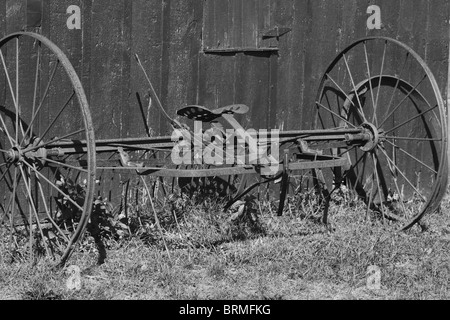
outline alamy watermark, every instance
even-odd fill
[[[380,290],[381,288],[381,271],[379,267],[374,265],[367,267],[367,273],[366,271],[367,276],[367,280],[366,287],[370,290]]]
[[[82,286],[81,275],[81,271],[80,267],[72,265],[68,267],[66,271],[69,275],[69,276],[66,281],[66,286],[68,290],[73,291],[77,291],[81,290]]]
[[[259,130],[249,129],[229,129],[225,130],[220,126],[213,125],[210,129],[203,131],[203,123],[200,121],[194,121],[194,131],[192,132],[187,129],[175,129],[171,137],[175,145],[172,151],[171,158],[175,165],[189,165],[202,164],[218,166],[225,165],[250,165],[259,167],[263,175],[273,175],[277,173],[279,169],[279,135],[280,131],[277,129],[271,130],[263,129]]]

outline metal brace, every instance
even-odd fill
[[[130,157],[128,153],[124,151],[122,147],[118,147],[118,149],[117,149],[120,156],[120,161],[122,166],[125,167],[137,167],[141,168],[144,167],[144,163],[142,162],[139,163],[130,161]]]
[[[286,197],[287,195],[289,184],[289,149],[285,149],[284,152],[284,156],[283,171],[281,179],[280,194],[278,213],[278,216],[282,216]]]
[[[291,28],[281,27],[276,26],[276,27],[272,29],[265,32],[262,37],[263,39],[274,38],[278,38],[291,31],[293,30]]]

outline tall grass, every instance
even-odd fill
[[[94,240],[87,236],[69,263],[81,267],[82,289],[77,291],[69,291],[66,284],[69,275],[63,270],[51,270],[49,261],[41,258],[34,267],[24,260],[9,261],[0,259],[0,298],[37,299],[446,299],[450,298],[449,282],[450,274],[450,202],[448,196],[442,203],[442,210],[425,218],[429,227],[425,232],[416,227],[407,232],[398,233],[394,224],[385,223],[375,214],[366,216],[365,204],[338,192],[331,202],[330,213],[331,230],[320,223],[321,203],[314,194],[301,192],[289,198],[283,216],[276,217],[277,205],[260,194],[258,198],[248,197],[227,212],[221,211],[222,203],[213,197],[204,197],[200,194],[189,196],[181,194],[171,196],[154,203],[160,224],[158,228],[146,193],[142,193],[138,206],[116,209],[105,202],[97,212],[101,237],[107,251],[105,263],[97,266],[98,250]],[[368,266],[377,266],[381,271],[381,290],[370,290],[366,287]],[[9,255],[7,246],[1,245],[2,257]]]

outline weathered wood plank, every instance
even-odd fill
[[[200,66],[201,52],[200,54],[202,48],[200,40],[202,36],[202,30],[203,4],[200,2],[193,2],[192,5],[193,14],[193,19],[190,23],[190,30],[189,35],[186,39],[186,44],[189,48],[189,55],[188,60],[190,64],[190,69],[192,73],[192,78],[187,84],[187,94],[186,103],[190,104],[194,103],[198,103],[200,71]]]
[[[231,42],[233,47],[239,48],[243,47],[243,3],[244,0],[230,0],[230,12],[229,16],[230,22],[229,20],[231,38]]]
[[[305,35],[308,29],[307,25],[303,26],[302,21],[307,18],[306,11],[306,2],[301,2],[297,4],[298,8],[294,10],[295,1],[273,1],[272,6],[272,16],[274,25],[292,28],[292,31],[281,38],[278,44],[280,51],[280,56],[278,60],[278,72],[277,103],[278,107],[276,111],[277,116],[276,125],[277,128],[287,128],[287,123],[290,112],[299,112],[298,109],[303,103],[304,79],[304,57]],[[291,85],[296,82],[295,86]]]
[[[91,55],[92,49],[90,43],[93,31],[92,26],[92,0],[83,0],[81,9],[82,19],[82,49],[81,75],[79,74],[84,89],[90,103],[91,91],[90,85],[91,73]]]
[[[92,49],[91,54],[91,80],[90,84],[91,89],[90,98],[91,108],[97,136],[97,138],[105,138],[120,137],[123,133],[123,129],[122,114],[124,106],[120,104],[122,93],[122,69],[124,65],[123,56],[124,51],[127,50],[127,44],[124,40],[123,28],[124,14],[124,1],[94,1],[92,7],[92,29],[95,30],[92,35],[90,44]]]
[[[129,105],[132,112],[129,113],[128,128],[128,135],[136,134],[138,136],[143,136],[147,135],[154,136],[158,135],[160,131],[160,126],[159,111],[155,102],[150,99],[149,90],[149,86],[144,76],[142,71],[136,62],[134,55],[138,55],[158,95],[161,96],[162,40],[161,42],[162,26],[162,15],[163,1],[154,1],[138,0],[134,2],[132,10],[132,42],[131,49],[132,53],[130,70],[131,74],[129,87],[131,92]]]
[[[309,29],[305,35],[304,59],[304,77],[302,82],[296,80],[297,86],[304,85],[302,104],[296,106],[296,110],[301,110],[301,112],[293,113],[289,119],[291,123],[290,128],[304,129],[313,127],[313,121],[316,109],[315,100],[319,82],[324,72],[331,61],[337,53],[337,42],[339,38],[340,25],[339,16],[335,13],[341,9],[341,4],[337,1],[326,1],[325,0],[308,2],[306,9],[306,23]],[[292,52],[297,53],[298,49]],[[299,38],[298,41],[303,41]]]
[[[232,54],[226,55],[204,55],[201,59],[200,79],[199,88],[199,103],[213,109],[231,104],[235,102],[234,100],[236,87],[235,83],[236,77],[236,56]]]
[[[447,22],[450,18],[449,14],[450,6],[449,1],[440,0],[436,1],[429,2],[428,26],[427,31],[428,46],[426,60],[434,74],[439,84],[440,89],[443,95],[447,92],[447,87],[448,75],[447,73],[449,61],[449,51],[448,49],[450,41],[449,36],[449,25]]]
[[[0,37],[3,38],[6,34],[6,2],[1,2],[0,5]]]
[[[82,72],[82,56],[83,40],[81,30],[74,29],[70,31],[66,26],[66,21],[69,16],[66,11],[70,5],[77,5],[81,7],[81,0],[73,1],[64,0],[60,1],[50,0],[46,9],[50,11],[46,22],[50,28],[46,30],[47,37],[53,41],[66,55],[79,76]],[[52,120],[58,111],[64,104],[70,96],[72,92],[72,86],[65,71],[62,67],[58,69],[54,82],[52,85],[48,102],[49,116]],[[62,134],[78,130],[82,119],[78,104],[71,105],[73,112],[64,112],[60,117],[55,127],[55,135],[60,129]]]
[[[228,48],[233,46],[232,36],[230,31],[232,26],[229,24],[229,20],[230,9],[229,0],[215,0],[214,15],[214,46],[218,48]]]
[[[27,11],[26,2],[15,0],[8,0],[6,3],[6,34],[8,34],[24,30],[26,23],[26,17]],[[15,96],[16,96],[16,78],[17,74],[16,61],[17,59],[16,40],[12,40],[1,49],[5,57],[7,72],[10,78]],[[27,68],[27,63],[30,61],[21,61],[20,57],[21,47],[19,50],[19,77],[21,74],[19,87],[24,94],[31,89],[26,86],[29,85],[23,75]],[[6,108],[14,112],[15,110],[12,94],[7,81],[5,81],[5,85],[6,85],[4,93],[5,97],[5,101],[4,101]],[[28,46],[23,48],[24,50],[24,55],[29,54],[30,47]],[[1,70],[2,75],[6,77],[6,73],[2,65]],[[22,89],[20,84],[25,85]]]
[[[27,15],[26,24],[27,28],[38,28],[40,27],[42,23],[43,5],[43,0],[27,0]]]
[[[130,22],[133,2],[122,0],[108,1],[102,0],[92,2],[91,24],[92,28],[91,38],[89,43],[90,47],[91,74],[90,81],[90,102],[97,139],[106,138],[117,138],[126,136],[131,125],[129,121],[134,120],[129,102],[129,86],[131,55],[130,51],[131,41]],[[97,173],[100,183],[98,187],[99,195],[106,198],[117,206],[122,199],[120,184],[127,179],[127,174],[122,174],[112,171],[102,171]],[[133,126],[143,128],[142,123],[135,122]]]
[[[268,47],[276,45],[276,39],[272,39],[263,41],[262,37],[264,32],[270,30],[271,27],[276,27],[272,24],[270,0],[259,0],[256,4],[258,17],[257,28],[257,47],[262,47],[266,46]]]
[[[7,35],[6,34],[6,2],[2,2],[1,4],[0,2],[0,38],[2,38]],[[5,97],[4,90],[6,82],[5,75],[2,73],[0,77],[0,89],[2,94],[0,94],[0,105],[4,105],[5,101]],[[0,141],[0,143],[4,143],[4,141]]]
[[[278,54],[272,54],[269,58],[269,83],[268,85],[269,93],[268,110],[266,118],[267,129],[273,129],[277,128],[277,121],[278,99],[277,95],[278,85]]]
[[[201,24],[199,24],[202,14],[201,7],[198,2],[189,2],[178,0],[174,2],[174,7],[171,17],[172,20],[170,28],[170,51],[168,73],[168,95],[166,99],[166,109],[171,117],[175,117],[177,110],[188,104],[197,102],[197,86],[199,75],[198,67],[199,53],[201,49],[199,41],[201,34]],[[167,125],[167,120],[164,120]]]
[[[131,128],[139,127],[136,123],[130,121],[130,114],[137,113],[137,108],[133,109],[129,103],[129,98],[131,95],[130,81],[131,77],[131,64],[134,63],[131,50],[131,46],[132,40],[131,36],[132,28],[132,13],[133,1],[123,1],[122,5],[121,26],[121,36],[120,43],[121,41],[120,52],[122,61],[120,67],[118,83],[118,88],[119,102],[122,107],[121,121],[122,125],[121,137],[136,136],[136,133]],[[144,130],[146,129],[141,126],[140,127]]]
[[[19,0],[6,0],[6,34],[7,34],[23,30],[26,25],[26,2]]]
[[[162,43],[161,50],[161,58],[160,81],[160,99],[163,107],[167,110],[167,101],[169,94],[169,83],[170,61],[170,56],[171,37],[172,35],[171,30],[172,10],[176,9],[172,7],[173,0],[162,0],[162,24],[161,37],[160,39]],[[168,123],[162,112],[159,112],[160,129],[159,132],[161,134],[166,134],[171,133],[170,125]]]
[[[243,36],[242,41],[242,47],[257,47],[258,45],[257,41],[258,33],[258,13],[256,4],[258,0],[243,0],[242,10],[244,15],[243,17],[242,32]]]
[[[250,110],[242,119],[245,127],[254,129],[265,128],[267,127],[266,121],[267,120],[266,116],[269,109],[269,57],[266,55],[261,55],[239,54],[236,67],[237,76],[236,89],[236,100],[249,106]]]
[[[215,48],[214,40],[215,34],[215,5],[216,1],[204,1],[203,4],[204,8],[203,17],[202,44],[203,48],[209,49],[211,48]]]

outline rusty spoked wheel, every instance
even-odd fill
[[[383,37],[368,37],[355,42],[340,53],[327,69],[321,81],[316,100],[316,118],[314,124],[315,128],[361,128],[370,139],[362,144],[348,141],[346,145],[328,145],[325,149],[327,153],[348,157],[350,165],[342,170],[335,169],[326,173],[327,179],[335,182],[334,190],[341,182],[367,203],[367,213],[376,212],[386,221],[398,221],[401,230],[409,229],[421,219],[424,215],[437,209],[446,190],[448,173],[447,156],[447,125],[442,97],[434,76],[422,58],[408,46],[396,40]]]
[[[72,253],[77,242],[83,234],[88,224],[93,202],[95,171],[95,145],[93,127],[86,97],[80,81],[73,67],[64,53],[53,43],[41,35],[19,31],[0,40],[0,221],[3,227],[2,238],[9,243],[9,252],[14,256],[21,255],[27,257],[29,254],[33,262],[39,255],[46,255],[54,259],[57,265],[63,265]]]

